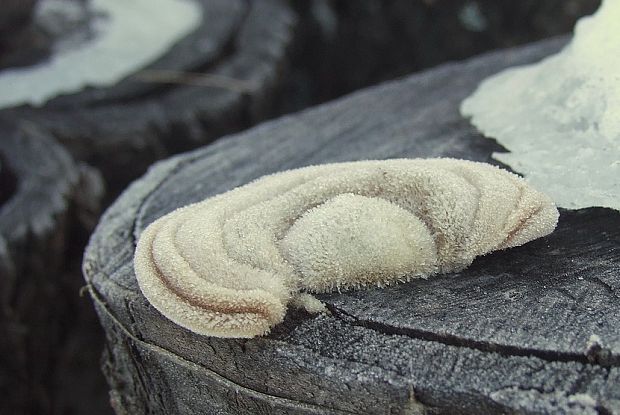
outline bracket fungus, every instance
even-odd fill
[[[604,0],[600,8],[594,15],[583,18],[577,24],[572,41],[561,52],[535,64],[506,70],[485,80],[474,93],[462,103],[461,113],[471,118],[471,122],[486,136],[494,138],[511,153],[495,153],[493,157],[523,174],[534,186],[550,195],[560,207],[579,208],[598,206],[620,210],[620,91],[620,0]]]
[[[382,161],[365,161],[319,165],[273,174],[209,199],[177,209],[150,224],[140,236],[134,256],[134,268],[140,288],[151,304],[170,320],[196,333],[222,337],[251,337],[264,334],[283,319],[289,304],[305,304],[308,310],[316,311],[318,301],[308,293],[375,285],[381,285],[463,269],[477,256],[496,250],[517,246],[552,232],[558,220],[557,208],[547,196],[531,188],[518,176],[488,164],[454,159],[399,159]]]

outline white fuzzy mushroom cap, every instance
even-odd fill
[[[134,258],[135,270],[140,288],[148,300],[169,319],[197,333],[223,337],[251,337],[264,334],[284,318],[288,304],[303,292],[319,292],[371,285],[381,285],[465,268],[478,256],[495,250],[519,245],[552,232],[558,220],[557,209],[548,197],[531,188],[520,177],[488,164],[449,159],[402,159],[398,160],[356,162],[320,165],[270,175],[231,191],[172,212],[149,225],[140,237]],[[307,299],[298,303],[314,304],[313,309],[321,308]]]

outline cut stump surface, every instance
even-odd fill
[[[243,340],[213,338],[197,335],[172,323],[151,307],[138,288],[131,264],[136,240],[149,223],[176,208],[231,189],[268,173],[319,163],[407,157],[452,157],[489,162],[492,151],[503,151],[494,141],[482,137],[458,112],[459,103],[486,77],[508,66],[532,62],[559,50],[565,41],[556,39],[521,48],[496,52],[461,63],[450,64],[360,92],[328,104],[267,123],[204,148],[156,164],[145,177],[135,182],[104,216],[85,253],[84,272],[108,338],[104,370],[112,387],[113,404],[119,413],[307,414],[516,413],[620,413],[620,212],[599,208],[563,211],[555,233],[520,247],[480,257],[465,271],[387,287],[320,295],[332,314],[314,315],[290,309],[286,319],[266,337]]]

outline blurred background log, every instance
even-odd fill
[[[290,310],[285,321],[267,336],[253,339],[222,339],[197,335],[168,321],[142,297],[133,272],[133,251],[141,231],[155,219],[179,207],[222,192],[272,172],[319,163],[366,159],[444,156],[491,162],[491,152],[503,150],[492,140],[482,137],[458,112],[459,103],[487,76],[509,66],[530,63],[559,50],[566,39],[557,39],[522,48],[496,52],[461,63],[446,65],[377,87],[366,89],[343,99],[264,124],[204,148],[157,164],[118,199],[103,217],[85,254],[84,273],[107,337],[104,369],[112,390],[112,402],[117,413],[318,414],[346,414],[613,413],[620,412],[620,345],[616,320],[620,312],[620,214],[615,210],[594,208],[562,212],[558,229],[551,235],[520,247],[479,257],[468,270],[393,286],[321,295],[332,314],[316,315]]]
[[[149,164],[160,158],[206,144],[223,135],[247,128],[262,120],[329,100],[362,87],[427,68],[449,60],[462,59],[490,49],[506,47],[570,31],[577,18],[596,9],[600,0],[492,1],[461,0],[456,2],[392,0],[364,0],[356,2],[341,0],[290,1],[276,0],[249,2],[238,0],[196,0],[204,12],[201,25],[153,63],[111,87],[90,89],[50,100],[43,108],[21,107],[8,110],[12,116],[35,122],[50,131],[76,158],[99,168],[108,184],[110,201],[132,180],[144,172]],[[4,27],[28,28],[44,45],[37,62],[54,52],[54,45],[69,36],[68,32],[88,32],[83,36],[94,37],[91,19],[97,16],[85,6],[80,18],[63,19],[43,16],[46,4],[63,2],[88,5],[88,0],[37,0],[22,2],[11,2]],[[33,52],[7,35],[4,48],[0,50],[0,65],[4,56],[9,63],[13,55]],[[21,65],[33,60],[22,58]]]
[[[93,88],[53,99],[42,108],[22,107],[5,110],[15,117],[33,122],[49,131],[79,160],[85,161],[101,170],[112,194],[116,194],[132,179],[143,173],[149,164],[162,157],[207,143],[224,134],[246,128],[260,120],[274,114],[274,101],[280,84],[286,79],[287,51],[294,41],[295,15],[284,0],[249,2],[238,0],[198,0],[203,20],[197,29],[180,41],[153,63],[109,88]]]
[[[593,13],[598,7],[600,0],[500,0],[461,0],[457,1],[425,0],[414,1],[404,0],[317,0],[313,1],[293,0],[294,8],[302,18],[299,30],[302,41],[294,46],[289,88],[295,91],[293,95],[299,101],[289,100],[286,104],[299,107],[323,102],[360,88],[405,75],[452,60],[460,60],[489,50],[510,47],[570,32],[579,17]]]
[[[3,0],[2,7],[2,13],[0,13],[0,69],[10,67],[20,66],[33,64],[45,57],[49,53],[50,43],[50,39],[37,30],[33,18],[36,6],[38,0]]]
[[[2,399],[0,407],[2,413],[51,413],[54,403],[55,374],[66,339],[75,328],[72,324],[79,310],[74,305],[81,283],[75,276],[67,280],[62,277],[71,247],[80,233],[82,240],[97,216],[102,193],[101,180],[96,172],[84,165],[76,164],[62,147],[55,142],[52,137],[31,125],[0,120],[0,178],[2,193],[0,212],[0,387]],[[88,310],[82,303],[82,310]]]

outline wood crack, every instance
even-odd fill
[[[615,291],[613,287],[598,277],[585,277],[586,280],[596,284],[602,287],[612,298],[616,300],[620,300],[620,295],[618,295]]]
[[[387,335],[399,335],[421,340],[439,343],[449,346],[458,347],[463,347],[487,353],[496,353],[508,357],[535,357],[550,362],[574,362],[604,367],[615,367],[620,366],[620,356],[609,353],[600,353],[593,355],[586,353],[576,353],[526,348],[461,337],[451,334],[444,334],[408,327],[397,327],[375,321],[360,318],[332,304],[326,303],[327,307],[334,317],[354,326],[363,327]]]

